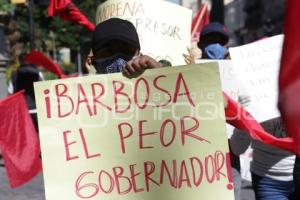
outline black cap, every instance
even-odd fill
[[[214,23],[210,23],[203,28],[200,35],[199,41],[202,41],[205,36],[211,33],[218,33],[223,36],[225,41],[228,42],[229,38],[229,32],[227,27],[217,22],[212,22]]]
[[[117,18],[112,18],[102,22],[97,25],[93,33],[92,45],[92,49],[94,53],[108,42],[112,40],[120,40],[127,43],[132,46],[137,48],[140,49],[140,47],[139,38],[136,30],[133,24],[129,21]]]

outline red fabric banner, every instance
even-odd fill
[[[288,132],[289,136],[294,138],[295,144],[294,148],[299,152],[300,152],[300,90],[300,29],[299,25],[300,11],[300,1],[295,0],[287,1],[287,7],[285,23],[285,35],[283,51],[282,56],[280,73],[279,78],[279,108],[281,112],[282,117]]]
[[[31,117],[28,110],[23,91],[17,93],[7,97],[0,101],[0,145],[5,166],[8,177],[11,187],[17,187],[22,185],[29,181],[41,171],[41,161],[39,157],[40,151],[39,143],[36,131]]]
[[[58,15],[71,3],[73,2],[70,0],[50,0],[50,3],[48,9],[48,14],[51,18],[53,16]]]
[[[36,50],[31,51],[26,57],[26,61],[31,64],[37,65],[42,67],[57,75],[60,78],[64,78],[67,76],[65,75],[64,75],[60,67],[49,58],[41,52]]]
[[[192,21],[192,40],[194,41],[198,41],[199,39],[200,34],[204,26],[206,26],[210,21],[210,17],[207,5],[204,2],[200,7]]]
[[[91,31],[94,31],[95,27],[95,25],[89,21],[85,15],[81,13],[81,11],[73,4],[71,0],[50,0],[50,3],[48,9],[48,16],[52,17],[53,16],[57,15],[64,19],[64,20],[74,22],[86,27],[87,28]]]
[[[251,138],[263,142],[263,143],[272,145],[279,148],[287,150],[291,152],[297,152],[297,151],[294,147],[294,142],[293,138],[288,137],[286,138],[277,138],[270,134],[266,132],[258,122],[253,118],[249,112],[248,112],[241,106],[227,95],[224,93],[225,98],[226,96],[227,105],[225,109],[226,121],[233,126],[242,130],[250,134]]]

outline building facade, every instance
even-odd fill
[[[248,43],[259,39],[263,37],[270,36],[282,33],[283,26],[283,22],[285,11],[285,5],[287,0],[224,0],[224,16],[217,16],[218,21],[223,22],[229,28],[230,32],[230,46],[239,45]],[[192,9],[194,14],[195,14],[202,2],[208,3],[209,9],[213,8],[212,7],[212,3],[220,2],[222,0],[166,0],[180,5]],[[219,11],[213,12],[218,15]]]
[[[231,40],[230,41],[231,45],[237,45],[244,44],[255,41],[263,37],[267,37],[278,34],[282,33],[285,11],[286,0],[275,0],[271,1],[267,0],[234,0],[225,5],[225,23],[228,27],[230,31]]]

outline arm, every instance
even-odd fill
[[[159,68],[162,67],[162,64],[158,62],[149,56],[145,55],[140,55],[142,56],[137,56],[131,59],[126,65],[123,70],[123,74],[128,77],[136,77],[140,75],[147,69]]]
[[[247,150],[251,143],[251,139],[248,134],[238,129],[234,129],[233,135],[232,136],[229,142],[230,142],[230,146],[233,153],[238,156],[242,154]]]
[[[195,56],[190,48],[187,48],[188,54],[183,54],[184,59],[187,65],[191,64],[195,64],[195,62],[196,56]]]

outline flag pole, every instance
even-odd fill
[[[207,6],[204,2],[203,4],[203,7],[201,11],[200,15],[197,20],[193,30],[192,31],[192,37],[194,35],[197,29],[197,28],[202,20],[205,12],[207,8]]]

